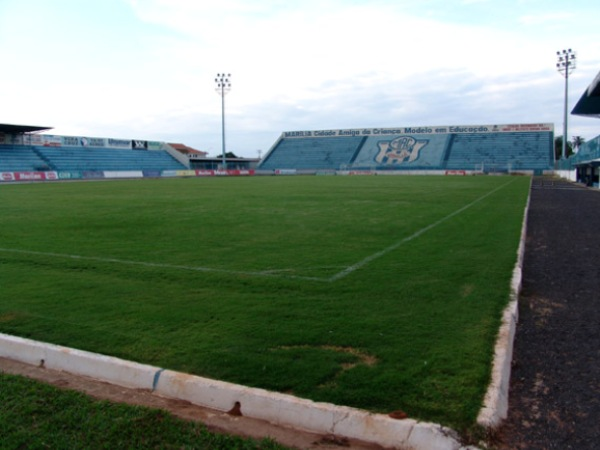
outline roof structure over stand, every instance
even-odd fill
[[[13,134],[18,134],[33,133],[50,130],[52,127],[37,126],[25,125],[0,124],[0,133]]]

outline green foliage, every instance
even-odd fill
[[[230,151],[226,151],[228,152],[225,152],[225,157],[228,158],[238,158],[238,156],[234,153]],[[213,158],[220,158],[223,156],[222,153],[218,153],[220,154],[216,154]]]
[[[574,151],[578,151],[582,145],[584,145],[586,141],[586,139],[581,136],[573,136],[572,143],[573,148],[574,146]]]
[[[473,425],[487,386],[494,342],[508,294],[530,180],[526,177],[270,177],[154,180],[16,185],[4,185],[0,191],[2,242],[0,252],[0,282],[5,300],[0,305],[0,331],[252,386],[292,393],[308,398],[383,412],[401,409],[413,417],[461,428]]]
[[[554,146],[555,160],[563,159],[562,158],[562,157],[563,136],[556,136],[554,142]],[[573,154],[573,145],[571,141],[567,140],[566,145],[566,156],[567,158]]]
[[[54,387],[20,377],[0,373],[0,446],[5,449],[34,448],[80,449],[97,448],[116,449],[120,448],[169,449],[275,450],[284,448],[270,440],[251,440],[209,432],[203,424],[181,420],[164,411],[140,407],[93,400],[77,392],[60,390]]]

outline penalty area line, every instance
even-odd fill
[[[456,210],[444,217],[422,228],[411,235],[397,242],[382,250],[372,254],[360,261],[348,267],[329,278],[328,281],[333,282],[343,278],[351,274],[373,261],[382,257],[398,248],[402,245],[415,239],[425,233],[466,210],[513,182],[515,181],[512,180],[494,189],[464,206]]]
[[[238,275],[273,278],[297,279],[311,281],[327,282],[330,280],[324,278],[284,274],[278,274],[267,271],[241,271],[226,269],[221,269],[199,266],[190,266],[148,262],[118,259],[119,258],[98,257],[50,252],[5,248],[0,248],[0,252],[40,256],[92,261],[106,263],[110,263],[158,268],[182,270],[209,273],[218,273],[230,275]]]

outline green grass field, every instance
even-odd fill
[[[147,449],[266,450],[286,450],[271,440],[244,439],[211,432],[204,425],[194,422],[181,420],[166,412],[144,407],[119,404],[95,400],[81,393],[64,390],[21,377],[0,373],[0,448],[5,449],[39,449],[43,448],[60,449]]]
[[[402,409],[412,417],[464,429],[473,425],[489,380],[491,358],[502,309],[506,307],[530,180],[526,177],[375,177],[266,177],[177,179],[8,185],[0,185],[0,286],[0,332],[8,333],[256,387],[290,393],[303,397],[382,412]]]

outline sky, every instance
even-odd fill
[[[264,156],[284,131],[529,123],[554,123],[556,136],[563,134],[565,79],[556,69],[557,51],[570,48],[576,52],[577,66],[569,78],[568,113],[600,70],[600,40],[597,32],[600,3],[595,0],[207,0],[0,0],[0,123],[52,126],[51,134],[153,140],[182,143],[216,156],[222,152],[222,99],[216,89],[215,77],[219,73],[231,73],[231,89],[224,99],[226,150],[245,157]],[[600,134],[600,120],[569,115],[567,137],[581,136],[588,140]]]

